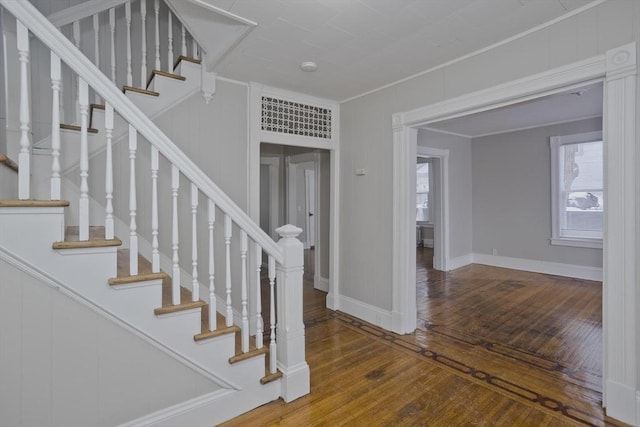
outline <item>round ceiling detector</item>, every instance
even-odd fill
[[[302,62],[300,66],[300,69],[305,72],[312,72],[316,71],[318,67],[317,63],[316,63],[312,61],[305,61],[307,62]]]

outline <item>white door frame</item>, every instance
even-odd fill
[[[450,243],[449,199],[449,150],[418,146],[417,149],[417,157],[424,157],[435,158],[439,160],[440,177],[439,182],[440,184],[437,190],[439,202],[438,205],[437,220],[433,220],[434,226],[434,269],[448,272]],[[416,307],[415,294],[408,293],[413,296],[413,301],[409,301],[408,307]],[[415,261],[411,273],[415,278]],[[410,188],[416,188],[415,181],[415,168],[414,170],[414,185]]]
[[[340,106],[337,102],[270,87],[252,81],[248,86],[248,109],[247,114],[248,132],[248,186],[247,203],[249,216],[253,219],[259,221],[259,173],[260,143],[268,143],[328,150],[330,155],[330,167],[329,188],[330,200],[329,229],[329,269],[327,307],[333,310],[340,310],[340,264],[339,247],[340,223],[339,219],[340,205]],[[261,122],[262,112],[262,96],[270,96],[322,107],[331,110],[331,126],[333,131],[330,139],[313,138],[266,131],[262,130]],[[319,180],[319,173],[315,178]]]
[[[393,190],[394,194],[392,292],[393,301],[392,326],[395,332],[410,333],[416,328],[415,305],[415,274],[410,276],[411,269],[408,257],[412,252],[415,219],[410,213],[415,209],[411,196],[411,166],[416,162],[417,126],[505,106],[598,81],[604,81],[603,134],[605,145],[605,187],[608,197],[605,213],[605,235],[603,253],[603,333],[604,337],[603,390],[603,403],[608,415],[627,423],[640,425],[640,400],[638,359],[640,326],[637,310],[640,294],[636,289],[640,279],[637,259],[640,254],[640,231],[636,225],[638,214],[635,208],[640,201],[638,193],[640,154],[636,120],[637,91],[636,42],[607,51],[602,55],[479,91],[426,106],[407,112],[400,112],[392,115],[393,133]]]
[[[280,209],[280,158],[278,157],[260,156],[260,165],[267,165],[269,172],[269,179],[270,183],[269,190],[269,229],[267,233],[275,240],[279,239],[275,230],[277,227],[281,226],[279,217]]]

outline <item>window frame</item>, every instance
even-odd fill
[[[603,238],[583,237],[566,237],[561,235],[560,230],[562,210],[562,204],[560,186],[561,173],[560,172],[560,147],[564,145],[602,141],[604,146],[604,141],[602,137],[602,131],[595,131],[576,134],[557,136],[550,137],[551,163],[551,202],[552,230],[550,244],[554,245],[602,249],[603,245]]]

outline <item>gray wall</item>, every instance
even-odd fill
[[[53,288],[42,283],[5,262],[0,262],[0,426],[112,426],[219,389],[216,384],[170,357],[147,342]]]
[[[392,138],[391,117],[393,113],[406,111],[564,65],[603,53],[607,50],[640,39],[640,2],[633,0],[611,0],[586,11],[506,44],[377,92],[342,104],[341,109],[341,157],[340,172],[341,180],[340,243],[340,293],[382,309],[391,310],[392,230],[393,195],[392,190]],[[354,168],[367,168],[367,176],[354,176]]]
[[[420,129],[418,133],[418,146],[449,150],[449,183],[450,243],[449,254],[450,258],[454,258],[467,255],[472,252],[472,219],[473,215],[472,204],[472,158],[471,139]]]
[[[502,256],[598,267],[602,267],[602,250],[551,245],[549,240],[551,236],[551,174],[549,137],[602,130],[602,118],[592,119],[478,138],[472,140],[473,200],[473,253],[491,254],[493,247]]]

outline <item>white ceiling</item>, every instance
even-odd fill
[[[602,116],[603,106],[603,88],[601,83],[597,83],[505,107],[429,124],[423,128],[472,138],[559,123],[563,123],[582,119]]]
[[[245,18],[258,22],[258,26],[218,64],[215,70],[221,76],[244,81],[254,81],[273,86],[336,100],[344,100],[388,84],[465,55],[520,33],[588,4],[594,0],[203,0],[213,5]],[[316,61],[320,67],[313,73],[305,73],[298,69],[302,61]]]

